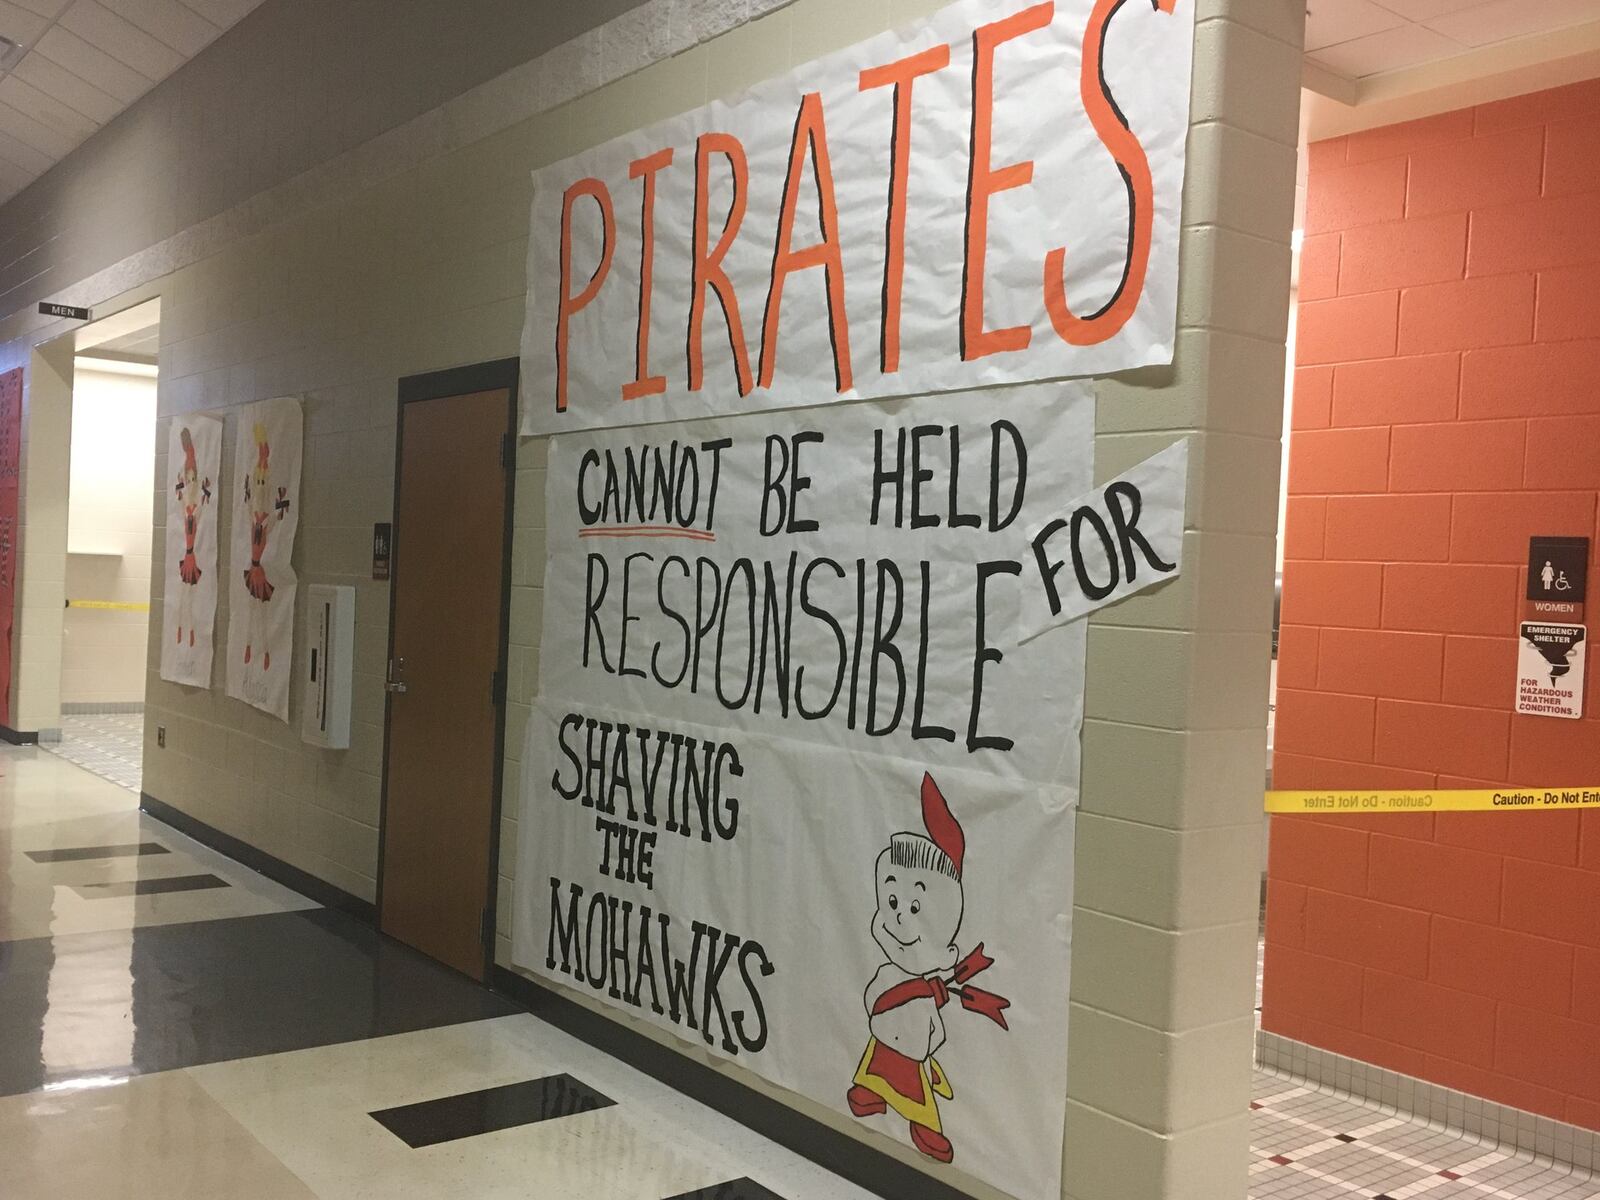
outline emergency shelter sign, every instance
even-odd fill
[[[1177,444],[1111,482],[1094,479],[1094,393],[1074,377],[1171,362],[1193,18],[1189,0],[960,0],[932,17],[535,172],[523,352],[523,434],[553,434],[545,486],[547,554],[537,694],[523,744],[513,955],[517,965],[831,1108],[861,1128],[1023,1200],[1053,1200],[1062,1193],[1074,843],[1087,612],[1179,573],[1188,448]]]
[[[963,0],[920,22],[823,58],[740,94],[621,137],[534,172],[522,369],[522,433],[533,435],[1102,373],[1171,361],[1175,321],[1179,223],[1193,34],[1194,0],[1059,0],[1029,5],[1009,0]]]

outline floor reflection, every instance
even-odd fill
[[[367,1038],[510,1014],[515,1006],[339,911],[316,910],[33,939],[0,944],[0,1096],[102,1077],[128,1076]]]

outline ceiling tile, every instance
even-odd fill
[[[13,74],[0,79],[0,101],[70,140],[75,145],[98,129],[98,123]]]
[[[50,23],[46,17],[19,6],[9,0],[0,0],[0,34],[20,44],[26,45],[37,39]]]
[[[0,193],[11,194],[25,186],[36,177],[29,172],[5,159],[0,157]]]
[[[1600,5],[1594,0],[1497,0],[1430,20],[1427,27],[1469,46],[1481,46],[1518,37],[1552,31],[1590,21],[1600,20]]]
[[[1356,78],[1417,66],[1424,63],[1446,59],[1462,53],[1464,48],[1460,43],[1422,26],[1408,24],[1387,31],[1322,49],[1309,56],[1317,63],[1347,77]]]
[[[1423,22],[1442,15],[1483,4],[1486,0],[1377,0],[1382,6],[1412,21]]]
[[[16,5],[40,16],[53,20],[67,7],[71,0],[12,0]]]
[[[195,55],[221,32],[219,28],[177,0],[104,0],[105,5],[114,12],[187,57]]]
[[[185,5],[220,27],[226,29],[241,19],[260,4],[262,0],[182,0]]]
[[[42,174],[52,166],[55,158],[33,147],[0,130],[0,158],[35,174]]]
[[[124,103],[39,52],[35,51],[25,55],[13,70],[12,75],[27,82],[99,124],[107,122],[125,107]]]
[[[59,25],[48,30],[30,55],[41,54],[126,104],[130,103],[146,92],[154,82]]]
[[[0,0],[0,34],[28,47],[11,69],[0,72],[0,204],[63,158],[99,128],[204,49],[226,29],[255,9],[262,0]],[[0,231],[0,245],[16,236]]]
[[[93,0],[76,0],[61,18],[61,25],[111,56],[123,62],[154,82],[163,79],[183,63],[184,57],[175,50]]]
[[[0,102],[0,130],[56,160],[64,156],[82,140],[63,133],[45,124],[33,116],[20,110],[8,103]]]
[[[1370,0],[1307,0],[1305,49],[1312,51],[1404,25],[1404,19]]]

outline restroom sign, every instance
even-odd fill
[[[1575,624],[1524,622],[1520,625],[1516,711],[1520,714],[1576,719],[1582,717],[1586,659],[1586,626]]]
[[[1526,594],[1528,619],[1574,623],[1583,619],[1590,540],[1586,537],[1532,537],[1530,541]]]

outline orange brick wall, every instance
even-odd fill
[[[1276,787],[1600,785],[1600,671],[1591,665],[1584,721],[1516,716],[1512,710],[1516,633],[1529,535],[1600,535],[1600,80],[1312,145],[1301,267],[1276,722]],[[1581,1125],[1600,1129],[1600,809],[1581,813],[1492,813],[1273,819],[1270,853],[1263,1025],[1279,1034]],[[1590,628],[1600,627],[1600,564],[1591,563]]]

